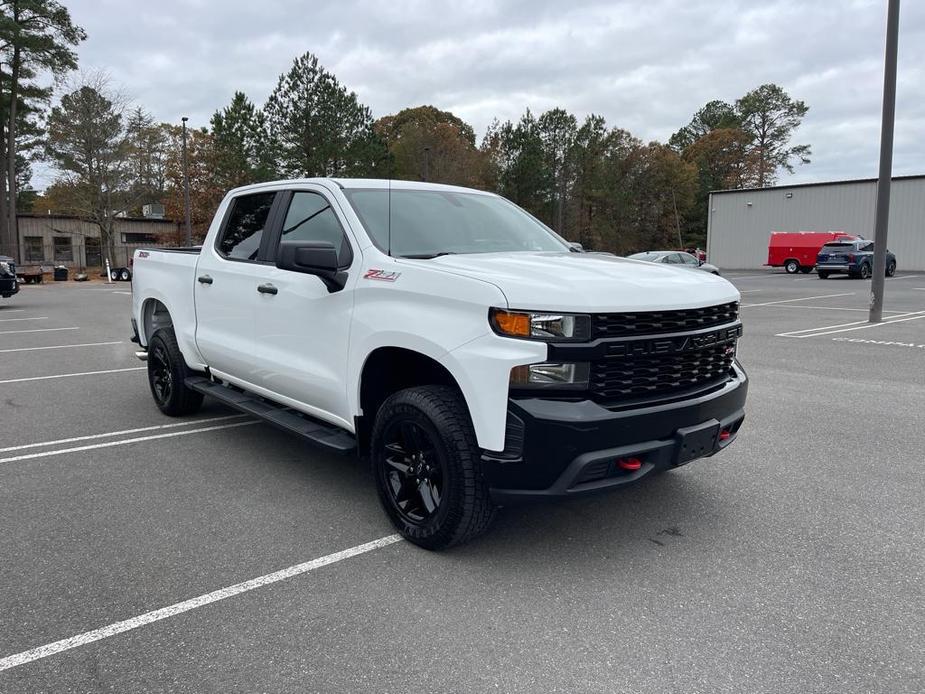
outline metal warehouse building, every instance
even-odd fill
[[[759,269],[766,263],[769,236],[772,231],[842,231],[873,239],[876,199],[876,179],[857,180],[793,185],[768,188],[718,191],[711,193],[708,220],[707,250],[709,262],[728,269]],[[888,246],[896,255],[899,269],[925,271],[925,175],[893,177],[891,195]]]

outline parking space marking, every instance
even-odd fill
[[[821,295],[806,297],[783,300],[759,303],[755,304],[741,304],[740,307],[756,307],[805,301],[815,299],[833,298],[847,296],[853,296],[855,292],[850,292],[848,293],[841,293],[825,295]]]
[[[86,347],[112,345],[119,344],[123,344],[124,341],[111,341],[107,342],[87,343],[82,343],[66,345],[19,348],[0,349],[0,353],[23,352],[27,351],[46,350]]]
[[[781,308],[798,309],[832,310],[845,311],[865,312],[865,313],[869,312],[869,308],[853,308],[841,307],[819,306],[813,306],[788,304],[781,306]],[[884,310],[883,313],[891,313],[907,315],[905,312],[893,310]]]
[[[742,294],[752,293],[764,291],[765,290],[757,289],[754,289],[750,290],[739,290],[739,293]]]
[[[54,331],[75,330],[79,330],[79,327],[65,327],[63,328],[35,329],[22,330],[0,331],[0,335],[7,334],[21,334],[26,333],[49,332]]]
[[[138,433],[157,430],[217,422],[246,417],[245,413],[218,417],[205,418],[173,423],[149,426],[97,434],[80,436],[51,441],[40,442],[0,448],[0,453],[39,447],[45,447],[76,442]]]
[[[0,671],[10,669],[162,620],[281,581],[402,541],[398,534],[393,534],[255,578],[184,601],[58,641],[15,654],[0,659]]]
[[[915,348],[925,350],[925,344],[908,343],[904,342],[894,341],[877,340],[861,338],[837,337],[831,339],[837,342],[844,342],[885,346],[895,346],[909,348]]]
[[[0,384],[4,384],[33,381],[93,375],[126,372],[130,372],[142,370],[146,370],[147,367],[143,366],[141,367],[135,367],[116,369],[82,372],[44,376],[29,377],[14,379],[0,380]]]
[[[2,458],[0,458],[0,463],[6,463],[80,452],[84,451],[118,446],[149,441],[233,428],[252,425],[260,423],[257,419],[239,422],[187,430],[177,431],[105,442],[61,449],[24,454]]]
[[[24,309],[6,309],[5,307],[2,311],[3,314],[17,312],[23,312],[26,310]]]
[[[879,323],[870,323],[866,320],[828,326],[823,326],[819,327],[781,333],[774,335],[777,337],[788,337],[799,338],[814,337],[843,332],[870,328],[875,327],[922,318],[925,318],[925,311],[918,311],[889,316],[888,320],[883,321]]]
[[[27,321],[36,320],[45,320],[49,318],[46,315],[41,317],[25,317],[5,319],[0,319],[0,322]]]

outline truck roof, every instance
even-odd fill
[[[307,184],[319,184],[323,185],[333,183],[343,189],[386,189],[390,187],[394,190],[424,190],[492,195],[495,193],[465,187],[427,182],[392,179],[316,177],[310,178],[284,179],[249,185],[233,189],[231,193],[238,193],[269,188],[295,186]]]

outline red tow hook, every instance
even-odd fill
[[[641,469],[642,462],[637,458],[632,457],[630,458],[625,458],[617,459],[616,464],[618,468],[627,471],[635,471]]]
[[[724,430],[720,432],[719,436],[719,440],[720,442],[724,442],[730,439],[732,434],[729,430]]]

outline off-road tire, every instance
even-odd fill
[[[370,456],[378,495],[384,509],[401,535],[411,542],[428,550],[440,550],[471,540],[485,531],[495,517],[496,507],[490,496],[489,488],[480,468],[480,451],[469,415],[461,396],[455,389],[440,384],[401,390],[388,398],[377,411],[371,438]],[[435,510],[418,521],[410,520],[401,508],[394,485],[399,481],[397,475],[403,474],[410,485],[416,484],[407,474],[396,472],[394,435],[398,429],[404,437],[403,424],[417,429],[426,441],[425,448],[431,465],[440,466],[440,497]]]
[[[203,394],[185,387],[184,381],[191,373],[179,349],[173,327],[165,327],[155,331],[148,343],[148,355],[147,362],[149,386],[153,397],[159,409],[166,415],[176,417],[192,414],[199,409],[203,401]]]

